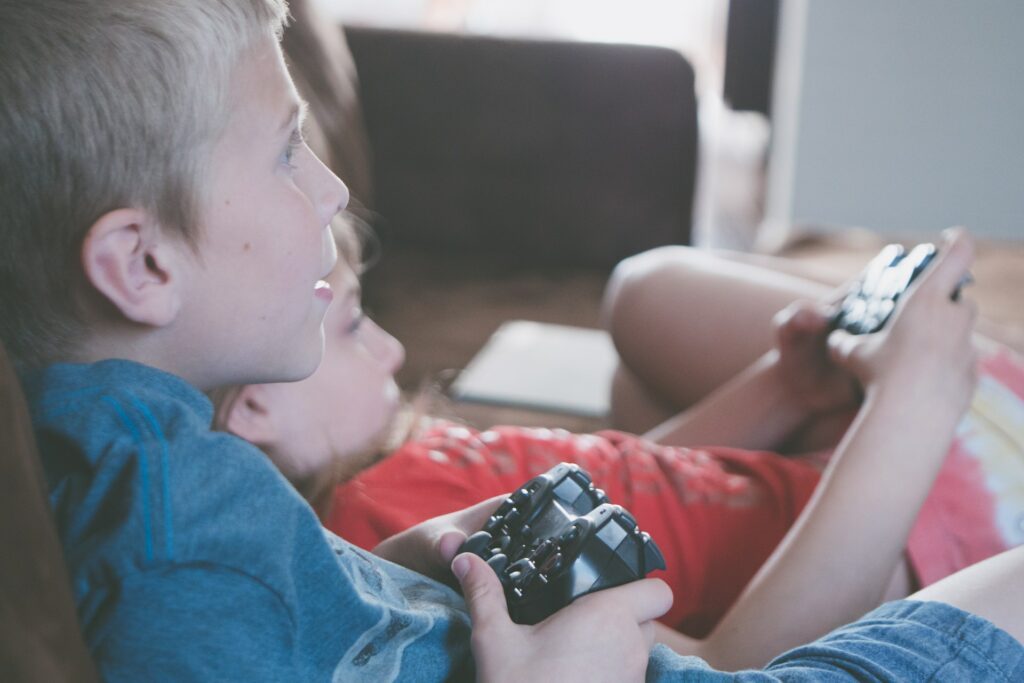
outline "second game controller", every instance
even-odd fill
[[[899,298],[936,257],[937,250],[934,244],[924,243],[916,246],[908,253],[902,245],[892,244],[885,246],[876,257],[871,260],[860,276],[840,303],[833,318],[833,326],[854,334],[869,334],[882,329],[894,311]],[[954,300],[958,298],[962,287],[972,280],[968,274],[951,295]]]

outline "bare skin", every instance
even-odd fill
[[[865,504],[851,499],[847,513],[828,502],[828,498],[874,489],[873,502],[879,494],[857,452],[897,447],[901,438],[893,417],[880,416],[878,411],[897,410],[902,424],[930,424],[928,417],[894,401],[885,407],[887,391],[873,391],[870,377],[847,365],[839,349],[866,348],[862,339],[830,339],[823,323],[828,308],[799,300],[829,301],[830,289],[814,282],[682,248],[664,248],[625,262],[612,277],[605,303],[605,317],[623,361],[614,387],[614,412],[618,427],[646,432],[649,438],[675,444],[713,443],[765,449],[834,447],[843,464],[829,465],[820,490],[795,527],[718,628],[705,641],[695,641],[664,628],[658,638],[683,653],[697,653],[723,669],[760,664],[781,650],[768,647],[751,657],[749,646],[759,627],[778,633],[778,616],[785,613],[787,603],[800,606],[791,633],[803,632],[804,640],[815,637],[887,599],[906,596],[913,587],[901,551],[909,527],[872,541],[870,519],[859,520]],[[832,523],[862,534],[863,547],[877,548],[876,540],[887,546],[893,564],[876,563],[867,574],[858,571],[841,580],[858,559],[817,572],[819,585],[794,583],[787,593],[785,577],[802,572],[801,545],[828,526],[822,515],[832,514]],[[919,478],[912,491],[892,491],[890,512],[912,521],[948,445],[945,437],[926,447],[919,439],[907,439],[906,449],[915,447],[931,461],[906,475]],[[988,589],[989,581],[1007,574],[1023,560],[1007,557],[993,563],[1001,569],[974,573],[971,584],[982,588],[965,593],[965,581],[953,581],[949,591],[976,613],[1001,615],[1012,634],[1017,623],[986,601],[1000,591]],[[828,354],[816,371],[793,378],[818,361],[787,367],[785,348],[816,337]],[[838,619],[807,617],[815,589],[847,603],[843,607],[832,604],[822,612]],[[970,331],[974,313],[956,312],[966,345],[955,351],[964,362],[973,362]],[[849,371],[868,394],[862,406],[859,394],[846,392],[829,362]],[[916,308],[951,312],[942,296]],[[935,408],[927,391],[919,394],[918,405]],[[854,427],[846,431],[850,411],[861,405]],[[927,590],[927,599],[943,599],[947,589]],[[821,558],[805,555],[807,566],[822,565]],[[834,585],[855,587],[835,597]],[[905,313],[925,326],[927,315]],[[960,414],[950,409],[947,421],[953,425]],[[790,356],[806,361],[806,348]],[[774,614],[776,621],[759,619],[759,614]],[[941,377],[947,370],[939,364],[933,371]],[[775,637],[776,646],[796,645]],[[773,312],[789,306],[783,314],[773,317]],[[965,249],[956,237],[955,250]],[[849,536],[844,547],[857,544]],[[907,481],[894,474],[889,481]]]

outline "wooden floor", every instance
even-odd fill
[[[609,271],[597,269],[525,269],[521,266],[484,263],[478,259],[392,252],[372,269],[366,279],[367,309],[376,320],[406,345],[407,363],[399,375],[400,384],[412,393],[427,383],[445,386],[464,367],[503,321],[517,318],[589,327],[599,327],[599,301]],[[978,302],[985,332],[1024,353],[1024,243],[1002,244],[980,243],[969,294]],[[856,274],[886,241],[867,232],[848,232],[834,238],[808,240],[789,247],[784,255],[792,267],[824,282],[838,283]],[[502,424],[561,427],[575,431],[591,431],[606,426],[601,420],[499,407],[440,402],[435,410],[480,427]]]

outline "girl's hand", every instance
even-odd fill
[[[861,391],[855,376],[832,360],[827,341],[832,330],[830,323],[831,305],[820,302],[798,301],[779,312],[773,322],[775,329],[777,355],[776,366],[780,380],[797,406],[811,415],[820,415],[858,407],[861,397]]]
[[[594,681],[623,682],[644,680],[648,659],[654,640],[653,620],[667,612],[672,602],[671,590],[659,579],[644,579],[582,597],[539,624],[528,626],[515,624],[509,617],[503,589],[495,572],[480,557],[464,552],[452,563],[452,571],[459,578],[472,620],[471,644],[477,668],[477,680],[486,683],[537,681]]]
[[[972,239],[961,229],[947,231],[937,257],[899,300],[893,316],[882,330],[869,335],[853,335],[841,330],[833,331],[828,338],[830,357],[838,365],[857,377],[866,390],[889,394],[899,394],[904,402],[928,406],[935,411],[944,410],[957,419],[968,407],[974,389],[976,356],[971,337],[976,317],[976,305],[963,297],[953,300],[952,296],[967,274],[974,252]]]
[[[374,554],[447,584],[454,586],[455,580],[450,571],[451,563],[459,548],[468,536],[480,530],[491,515],[510,494],[503,494],[484,501],[468,508],[427,520],[383,541],[374,548]]]

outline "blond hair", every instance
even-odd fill
[[[285,0],[0,0],[0,336],[19,368],[37,366],[72,356],[75,340],[88,334],[79,316],[82,276],[79,260],[81,244],[91,224],[115,208],[130,207],[148,210],[164,229],[194,246],[197,241],[197,212],[202,203],[209,157],[230,113],[227,100],[232,73],[242,53],[262,35],[279,38],[288,14]]]

